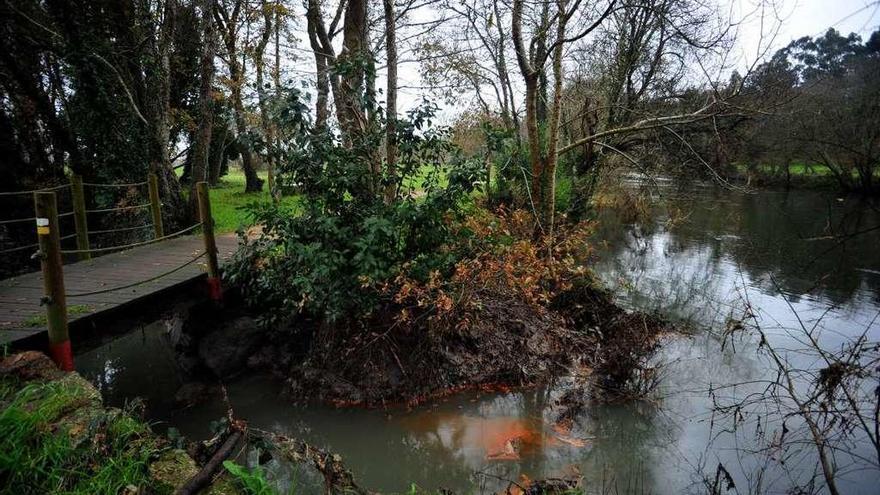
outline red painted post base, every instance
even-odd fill
[[[74,364],[70,339],[61,343],[55,344],[49,344],[49,352],[52,359],[62,371],[74,371]]]
[[[208,288],[208,292],[209,298],[217,302],[221,302],[223,298],[223,292],[221,283],[221,279],[218,277],[207,277]]]

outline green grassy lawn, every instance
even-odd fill
[[[818,164],[810,165],[803,163],[792,163],[789,168],[790,173],[793,178],[829,178],[833,177],[832,173],[826,166]],[[752,170],[765,175],[785,175],[784,168],[769,164],[761,164],[750,167]],[[739,163],[734,166],[741,173],[749,172],[749,168],[746,164]],[[875,176],[880,177],[880,167],[875,170]],[[858,177],[858,170],[852,170],[853,177]]]
[[[809,166],[804,163],[794,163],[788,168],[792,177],[829,177],[831,174],[827,167],[820,165],[815,165]],[[784,175],[784,169],[770,164],[762,164],[751,167],[762,174],[773,175],[779,174]],[[736,169],[742,173],[749,171],[749,167],[745,164],[736,164]]]
[[[246,205],[257,202],[268,202],[272,200],[268,190],[268,182],[264,183],[263,191],[255,193],[245,193],[245,177],[240,168],[230,167],[229,173],[221,178],[219,184],[210,190],[212,212],[215,222],[215,232],[220,233],[233,232],[242,227],[249,227],[252,222],[244,209]],[[299,201],[297,196],[282,197],[282,204],[296,205]],[[266,171],[260,171],[258,175],[266,181]]]

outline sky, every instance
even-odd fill
[[[772,43],[770,53],[786,45],[791,41],[806,36],[814,37],[824,33],[828,28],[833,27],[845,35],[854,32],[861,35],[865,39],[880,26],[880,0],[775,0],[777,5],[776,12],[766,11],[765,21],[762,27],[759,13],[755,9],[758,0],[727,0],[732,16],[738,19],[744,19],[738,38],[738,44],[743,58],[754,60],[762,39],[760,32],[765,32],[764,40],[768,39],[767,34],[779,27],[778,32]],[[780,19],[776,23],[774,17]]]

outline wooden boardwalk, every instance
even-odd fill
[[[205,250],[201,234],[176,238],[63,266],[69,321],[71,325],[71,338],[76,339],[76,323],[135,302],[139,299],[182,286],[205,276],[205,257],[200,258],[179,270],[146,283],[118,290],[109,290],[156,278],[190,261]],[[46,332],[45,310],[40,304],[43,293],[42,272],[35,272],[0,281],[0,345],[13,343]],[[238,245],[234,234],[216,236],[220,264],[229,259]],[[77,296],[77,294],[100,292],[96,294]]]

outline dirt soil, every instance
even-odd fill
[[[670,327],[657,317],[625,311],[613,303],[608,293],[586,284],[562,293],[545,311],[521,301],[489,298],[485,300],[478,319],[465,330],[442,329],[425,322],[404,326],[378,320],[372,323],[374,330],[336,325],[331,328],[302,322],[283,331],[269,332],[271,342],[265,344],[248,360],[252,367],[269,368],[286,382],[290,397],[295,400],[332,402],[340,406],[381,406],[404,403],[412,405],[469,388],[490,389],[530,385],[583,368],[594,369],[595,381],[605,390],[622,390],[658,346],[658,335],[668,331]]]

